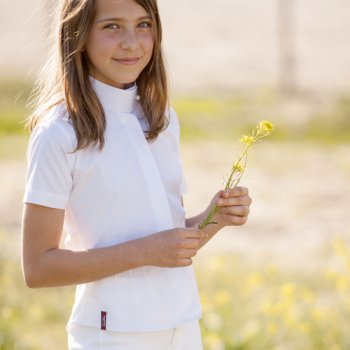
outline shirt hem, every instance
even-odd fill
[[[175,328],[184,326],[193,322],[201,320],[202,313],[197,314],[197,315],[180,322],[170,322],[169,324],[165,324],[161,326],[147,327],[142,327],[142,326],[131,329],[127,327],[126,328],[120,327],[113,328],[108,326],[107,331],[114,332],[137,333],[142,332],[154,332],[163,331]],[[71,327],[77,326],[81,326],[94,328],[101,329],[94,324],[90,324],[87,322],[82,322],[69,320],[66,326],[67,333]]]

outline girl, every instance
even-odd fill
[[[193,350],[202,349],[198,322],[201,312],[191,260],[200,248],[205,244],[225,225],[240,225],[246,222],[251,201],[247,189],[243,188],[217,193],[206,210],[197,216],[186,219],[182,205],[182,195],[186,189],[179,157],[179,126],[175,112],[168,108],[168,91],[161,46],[162,32],[156,0],[62,0],[57,36],[57,42],[42,76],[35,111],[28,123],[33,131],[28,148],[28,169],[22,229],[23,240],[22,255],[24,276],[28,286],[33,288],[77,285],[74,307],[67,327],[69,349],[90,349],[157,350],[172,349]],[[221,207],[215,218],[216,223],[201,230],[197,228],[214,203]],[[67,233],[66,249],[61,249],[59,245],[63,229]]]

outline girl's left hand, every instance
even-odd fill
[[[234,189],[222,190],[217,193],[214,197],[209,208],[208,207],[209,211],[213,205],[217,205],[219,209],[216,215],[214,217],[212,221],[218,223],[216,224],[223,227],[226,226],[237,226],[245,224],[247,221],[250,210],[250,206],[252,202],[252,200],[249,195],[248,189],[245,187],[235,187]]]

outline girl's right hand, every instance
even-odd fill
[[[192,264],[192,258],[196,255],[198,250],[201,246],[201,241],[207,236],[202,230],[195,228],[176,228],[173,229],[153,234],[144,238],[145,250],[144,249],[145,257],[147,262],[146,265],[162,267],[184,267]]]

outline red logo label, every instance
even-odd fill
[[[101,330],[106,330],[107,314],[107,312],[103,311],[101,311]]]

